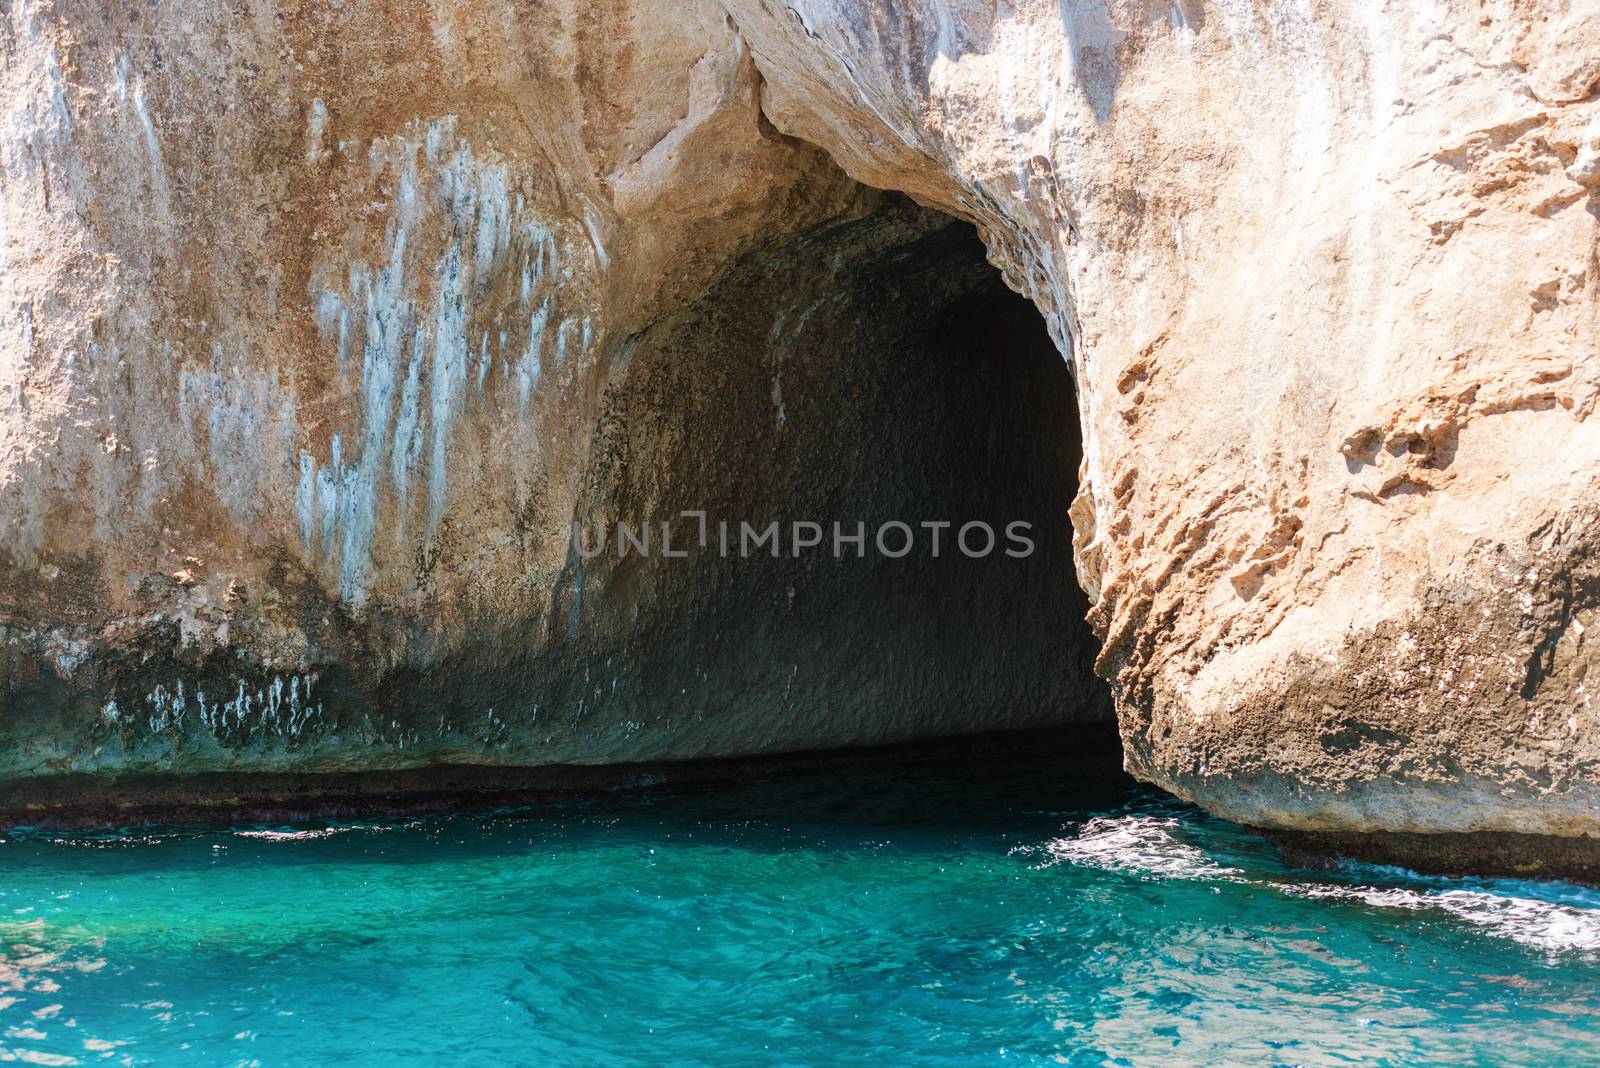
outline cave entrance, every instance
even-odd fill
[[[625,344],[612,375],[579,516],[590,531],[705,512],[711,537],[683,558],[608,551],[584,562],[552,619],[588,679],[598,662],[681,744],[681,755],[735,749],[752,753],[821,749],[974,733],[1110,723],[1110,701],[1091,668],[1096,648],[1074,573],[1068,508],[1075,494],[1081,444],[1073,381],[1035,306],[1006,287],[972,226],[886,193],[873,212],[746,257],[701,302]],[[780,551],[739,552],[739,524],[763,527],[780,524]],[[956,534],[973,522],[990,527],[999,544],[983,556],[964,553]],[[897,523],[915,533],[912,551],[888,556],[875,536]],[[822,544],[797,551],[790,535],[796,521],[823,527]],[[867,531],[865,553],[833,544],[834,524]],[[719,551],[719,525],[735,531],[733,552]],[[886,542],[892,552],[907,540],[897,525]],[[974,551],[985,541],[979,530],[965,544]],[[1006,536],[1021,530],[1032,551]]]

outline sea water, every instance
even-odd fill
[[[656,787],[512,810],[352,824],[84,832],[8,831],[0,842],[0,1061],[30,1064],[394,1065],[1575,1064],[1600,1061],[1600,893],[1567,884],[1418,877],[1396,869],[1352,865],[1332,872],[1290,869],[1260,837],[1081,761],[1047,759],[1026,766],[855,768],[694,787]]]

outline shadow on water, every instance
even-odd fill
[[[1079,730],[1032,732],[918,746],[821,754],[796,767],[777,760],[732,780],[652,781],[512,804],[465,804],[456,811],[371,819],[270,821],[234,826],[190,823],[85,830],[21,827],[4,833],[0,840],[57,848],[49,863],[61,863],[60,850],[83,850],[87,867],[96,863],[88,854],[103,850],[125,851],[122,869],[179,866],[223,841],[233,853],[275,864],[315,864],[326,850],[357,862],[436,862],[489,849],[517,850],[541,842],[575,849],[596,841],[648,843],[664,838],[705,845],[737,843],[741,848],[783,850],[797,840],[838,842],[889,835],[930,842],[992,838],[994,850],[1009,849],[1016,836],[1137,800],[1165,797],[1123,773],[1114,735]],[[381,840],[382,846],[350,856],[350,835]],[[301,844],[297,850],[277,848],[288,841]]]
[[[547,804],[351,824],[306,823],[105,834],[27,831],[0,841],[0,1051],[58,1064],[111,1050],[135,1063],[303,1063],[310,1048],[326,1063],[660,1064],[675,1063],[1400,1064],[1490,1063],[1479,1052],[1511,1041],[1530,1063],[1580,1063],[1600,1032],[1600,894],[1565,885],[1417,877],[1394,869],[1296,870],[1260,837],[1130,781],[1114,752],[1029,740],[1028,746],[949,759],[839,764],[731,781],[596,793]]]

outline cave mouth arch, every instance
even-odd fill
[[[544,792],[626,782],[725,777],[793,755],[1001,735],[1028,740],[1010,751],[1051,761],[1063,750],[1031,743],[1046,728],[1109,760],[1113,714],[1107,689],[1091,670],[1098,648],[1075,575],[1070,522],[1081,444],[1073,381],[1035,306],[1007,288],[972,226],[892,194],[872,194],[872,209],[741,257],[699,298],[619,344],[599,394],[594,429],[582,447],[574,516],[582,525],[657,524],[702,511],[711,523],[907,524],[983,522],[996,532],[1026,522],[1033,552],[935,555],[923,536],[906,556],[821,551],[723,555],[716,551],[568,557],[559,575],[537,574],[538,611],[488,621],[467,647],[426,665],[408,664],[367,677],[336,667],[318,680],[333,712],[356,724],[376,709],[442,733],[448,716],[489,730],[466,750],[447,738],[433,754],[390,754],[353,768],[336,751],[326,763],[155,770],[128,775],[67,774],[0,783],[0,821],[10,812],[30,823],[96,821],[107,811],[250,821],[345,807],[396,813],[527,800]],[[972,745],[944,747],[965,759]]]
[[[705,512],[714,545],[683,560],[600,555],[558,589],[550,638],[582,664],[624,664],[638,702],[681,734],[685,757],[731,744],[753,754],[883,743],[1023,729],[1112,723],[1111,699],[1091,668],[1098,645],[1084,618],[1087,604],[1075,576],[1068,509],[1077,487],[1081,437],[1072,377],[1035,306],[1003,284],[973,226],[886,192],[869,212],[744,256],[702,299],[623,344],[612,370],[577,515],[586,528]],[[781,524],[785,535],[779,556],[722,556],[715,547],[718,521]],[[951,534],[977,520],[1001,534],[1023,523],[1033,550],[1021,558],[998,551],[973,559],[951,545]],[[793,521],[866,526],[865,556],[830,545],[793,554],[787,534]],[[915,548],[899,559],[875,551],[873,533],[895,522],[915,530]],[[931,537],[939,523],[951,523],[936,554]]]

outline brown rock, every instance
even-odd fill
[[[793,632],[755,612],[764,595],[785,612],[791,572],[729,591],[727,575],[607,568],[592,616],[564,547],[567,520],[724,494],[727,505],[843,504],[823,483],[856,487],[862,501],[948,506],[966,491],[909,497],[895,467],[940,455],[940,434],[978,434],[925,413],[908,436],[925,454],[890,447],[892,350],[919,319],[861,297],[899,276],[923,279],[933,322],[979,292],[963,261],[929,277],[933,223],[863,187],[893,190],[975,224],[1004,279],[1036,304],[1075,379],[1077,413],[1029,409],[1002,374],[988,411],[1056,456],[1082,431],[1073,554],[1134,771],[1234,819],[1300,833],[1600,836],[1600,723],[1587,690],[1596,608],[1600,267],[1595,174],[1600,35],[1588,6],[1503,0],[1441,15],[1434,7],[1033,0],[1005,8],[734,0],[645,6],[179,5],[169,29],[72,1],[9,16],[4,359],[0,359],[0,602],[10,775],[65,769],[394,766],[425,760],[601,761],[863,741],[1086,715],[1072,634],[1024,628],[1068,651],[1055,677],[1038,646],[1012,667],[949,668],[958,635],[933,622],[903,645],[869,636],[949,608],[946,599],[895,615],[890,577],[865,617],[829,584],[806,628],[838,625],[865,662],[835,647],[810,683],[813,719],[735,728],[728,710],[691,729],[628,732],[640,716],[693,717],[669,698],[705,658],[703,694],[771,712]],[[194,709],[203,680],[208,707],[257,709],[280,681],[295,704],[282,740],[237,738]],[[608,656],[652,660],[597,724],[544,735],[533,714],[579,721]],[[838,413],[808,444],[753,420],[792,408],[801,381],[809,410]],[[828,324],[807,362],[779,356],[792,311],[815,306]],[[661,637],[680,622],[709,639],[735,631],[755,643],[737,654]],[[985,502],[1016,507],[1062,485],[1054,473]],[[444,705],[462,726],[424,744],[422,720]],[[875,386],[803,378],[826,367],[878,375]],[[1040,579],[1029,587],[1068,606],[1072,594]],[[928,711],[945,692],[969,711]],[[1030,600],[1016,619],[1051,618]]]

